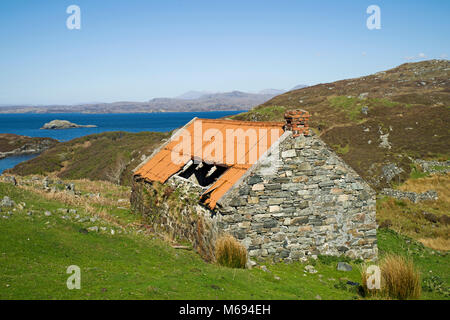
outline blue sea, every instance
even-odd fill
[[[141,132],[146,131],[163,132],[172,130],[180,127],[184,125],[194,117],[212,119],[221,118],[244,112],[242,111],[213,111],[211,112],[188,112],[121,114],[82,114],[72,113],[50,114],[0,114],[0,133],[10,133],[33,137],[48,137],[56,139],[63,142],[87,135],[111,131]],[[67,120],[74,123],[82,125],[96,125],[96,128],[83,128],[59,130],[41,130],[40,128],[46,123],[56,119],[61,120]],[[19,163],[31,159],[37,155],[26,155],[28,156],[11,157],[0,160],[0,174],[5,170],[13,167]]]

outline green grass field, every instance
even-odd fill
[[[311,262],[319,273],[304,274],[305,264],[301,263],[266,265],[270,272],[266,272],[258,268],[247,270],[230,269],[206,263],[193,251],[174,249],[167,244],[130,226],[123,229],[107,220],[99,220],[94,224],[108,228],[104,231],[84,233],[79,230],[91,226],[71,218],[63,219],[63,215],[56,209],[68,207],[64,203],[43,198],[35,193],[18,188],[8,184],[0,183],[0,198],[7,194],[17,203],[26,202],[25,210],[15,209],[10,216],[4,207],[0,215],[0,299],[316,299],[318,295],[323,299],[361,299],[354,286],[346,285],[346,281],[360,282],[359,265],[352,261],[353,270],[349,272],[336,271],[337,258],[321,257]],[[378,234],[380,253],[393,252],[411,256],[425,278],[434,275],[433,283],[443,281],[440,286],[449,288],[449,256],[432,250],[412,240],[382,228]],[[81,289],[68,290],[66,286],[67,275],[66,270],[71,264],[81,267]],[[440,289],[433,292],[423,291],[422,299],[448,299]],[[137,217],[127,218],[122,215],[116,219],[133,220]],[[51,216],[43,215],[46,210],[52,212]],[[83,214],[85,208],[81,207],[77,210]],[[26,213],[31,210],[35,213],[30,216]],[[111,234],[110,229],[116,230],[115,235]]]

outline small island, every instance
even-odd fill
[[[98,126],[94,125],[80,125],[70,122],[66,120],[54,120],[52,121],[47,123],[42,127],[40,129],[52,130],[59,129],[63,129],[82,128],[94,128]]]

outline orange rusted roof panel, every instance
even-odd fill
[[[215,207],[218,200],[224,196],[227,191],[243,176],[250,167],[250,166],[237,166],[229,168],[206,192],[203,195],[210,193],[208,198],[203,202],[211,208]]]
[[[171,154],[173,153],[165,148],[159,152],[137,171],[135,174],[141,176],[146,179],[152,181],[158,181],[164,183],[171,176],[180,170],[185,164],[175,164],[171,159]]]
[[[203,194],[208,194],[209,198],[205,202],[210,208],[214,208],[217,202],[271,146],[283,133],[284,122],[256,122],[213,119],[195,119],[182,129],[164,147],[145,164],[135,172],[135,176],[140,176],[146,180],[164,182],[183,168],[190,159],[196,159],[211,164],[224,165],[230,168]]]

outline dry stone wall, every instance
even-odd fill
[[[414,203],[417,203],[421,201],[430,201],[428,200],[434,201],[438,200],[438,193],[434,190],[429,190],[425,192],[421,193],[418,193],[398,190],[387,188],[386,188],[382,190],[382,194],[391,197],[398,199],[405,199],[410,201]]]

